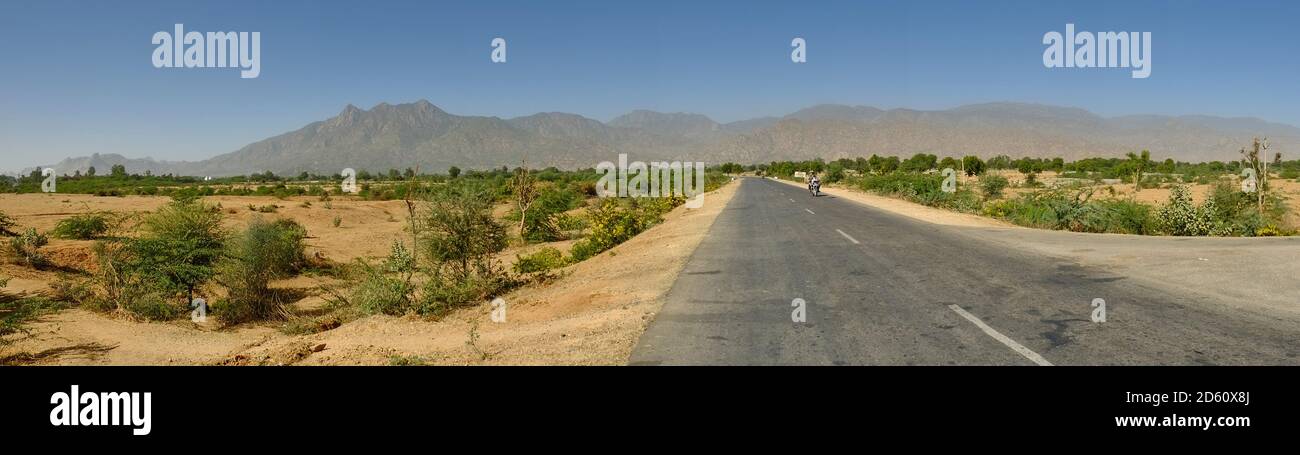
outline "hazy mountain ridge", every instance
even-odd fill
[[[530,167],[588,168],[625,152],[642,161],[659,159],[751,163],[790,159],[859,157],[874,154],[905,156],[920,152],[957,156],[967,154],[1078,158],[1115,155],[1146,148],[1158,159],[1169,157],[1184,161],[1229,160],[1256,135],[1269,137],[1275,150],[1287,156],[1300,146],[1300,128],[1253,118],[1225,118],[1199,115],[1185,116],[1136,115],[1106,118],[1082,109],[1022,103],[986,103],[933,111],[824,104],[803,109],[780,118],[766,117],[721,124],[704,115],[636,110],[606,123],[571,113],[551,112],[507,119],[449,114],[424,99],[414,103],[393,105],[383,102],[367,111],[348,104],[338,115],[201,162],[174,162],[128,158],[112,154],[66,159],[54,166],[63,175],[94,166],[104,175],[113,164],[124,164],[129,172],[207,176],[239,175],[268,171],[289,175],[305,171],[332,175],[346,167],[376,171],[417,167],[422,171],[441,172],[451,166],[466,168],[516,167],[526,159]]]

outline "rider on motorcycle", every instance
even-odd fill
[[[809,190],[816,196],[820,191],[820,181],[817,176],[815,172],[811,172],[808,182]]]

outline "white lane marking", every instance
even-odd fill
[[[844,237],[854,244],[859,244],[861,243],[843,231],[839,229],[836,229],[837,232]]]
[[[998,332],[973,315],[954,304],[950,304],[949,308],[976,325],[984,332],[1040,366],[1053,366],[1050,362],[1031,350]]]
[[[810,210],[805,208],[805,211],[809,212],[808,213],[816,215],[814,214],[816,213]]]
[[[795,200],[791,198],[790,200],[789,198],[790,202],[796,202]]]

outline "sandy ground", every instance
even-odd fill
[[[738,185],[728,185],[708,195],[705,206],[697,211],[680,207],[665,216],[665,221],[610,251],[563,270],[563,277],[546,284],[526,287],[503,297],[507,303],[507,322],[492,323],[489,304],[462,310],[436,321],[412,317],[370,316],[315,335],[299,336],[284,335],[271,324],[245,325],[226,330],[185,321],[162,323],[131,322],[79,309],[64,310],[30,325],[32,333],[0,348],[0,359],[23,364],[158,365],[385,365],[400,357],[420,364],[563,365],[624,365],[638,337],[662,305],[661,299]],[[225,208],[228,226],[238,226],[255,216],[288,216],[304,224],[311,236],[308,254],[319,251],[333,261],[386,256],[392,240],[404,235],[406,206],[402,201],[376,202],[335,199],[328,210],[315,198],[216,197],[206,199]],[[91,211],[148,211],[166,203],[166,198],[138,197],[112,198],[66,195],[2,195],[0,209],[18,219],[21,225],[46,230],[70,214]],[[58,273],[34,271],[6,263],[0,273],[13,278],[6,291],[45,292]],[[49,249],[88,251],[91,243],[52,240]],[[301,277],[275,285],[310,289],[319,283],[319,278]],[[319,295],[310,295],[294,306],[307,309],[323,301]],[[277,204],[276,214],[258,214],[247,207]],[[537,245],[507,250],[503,257],[542,248]],[[559,242],[548,245],[567,250],[572,242]],[[338,229],[332,226],[335,215],[344,219]],[[66,262],[83,262],[86,258],[68,258]]]
[[[204,198],[205,202],[220,206],[223,212],[224,226],[231,230],[239,229],[256,216],[271,219],[278,217],[292,218],[305,226],[311,236],[307,242],[309,255],[319,251],[335,262],[347,262],[357,258],[374,258],[387,256],[392,239],[400,238],[406,227],[407,208],[403,201],[369,201],[337,197],[328,203],[319,201],[316,197],[295,197],[283,199],[252,196],[221,196]],[[142,214],[155,210],[169,202],[170,198],[149,196],[97,197],[89,195],[29,194],[0,194],[0,210],[17,219],[22,229],[31,228],[47,233],[61,220],[77,214],[96,212],[112,212],[118,214]],[[83,249],[88,253],[93,242],[69,241],[51,238],[49,250]],[[56,264],[78,267],[86,264],[71,263],[75,258],[62,262],[56,252],[54,259]],[[249,209],[253,207],[276,206],[275,213],[262,213]],[[336,216],[341,220],[338,228],[332,225]]]

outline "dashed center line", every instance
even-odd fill
[[[805,212],[806,211],[811,214],[814,214],[815,216],[815,212],[812,211],[812,210],[805,208]]]
[[[790,200],[789,198],[790,202],[794,203],[792,202],[796,202],[795,200],[791,198]]]
[[[956,312],[963,317],[978,326],[982,331],[1040,366],[1053,366],[1050,362],[1038,354],[1006,336],[998,332],[994,329],[986,324],[980,319],[954,304],[950,304],[949,308]]]
[[[837,232],[844,237],[854,244],[859,244],[861,243],[843,231],[839,229],[836,229]]]

